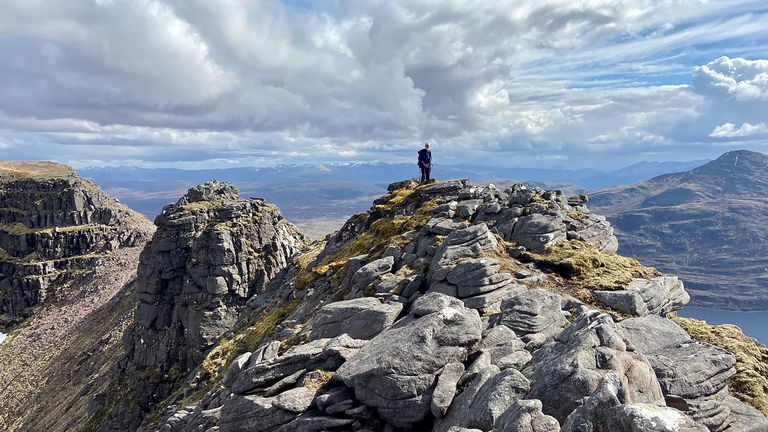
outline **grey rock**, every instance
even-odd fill
[[[459,229],[462,229],[468,226],[465,221],[456,221],[447,217],[441,218],[436,216],[432,221],[428,222],[427,226],[430,232],[436,235],[447,235]]]
[[[360,292],[373,282],[380,276],[391,271],[394,265],[394,257],[388,256],[371,262],[361,267],[352,277],[351,282],[352,292]]]
[[[166,206],[155,222],[157,229],[152,239],[141,254],[135,285],[138,299],[135,315],[137,324],[124,338],[130,358],[127,371],[154,369],[164,376],[172,376],[174,371],[192,371],[202,362],[210,348],[234,327],[249,298],[263,292],[270,280],[288,266],[291,257],[302,248],[305,240],[292,224],[286,221],[276,208],[260,199],[245,200],[239,197],[236,188],[230,184],[213,181],[191,189],[177,203]],[[140,373],[129,378],[136,383],[134,395],[143,405],[169,396],[174,386],[154,380],[142,380]]]
[[[253,432],[272,431],[292,421],[296,418],[296,414],[278,408],[273,405],[274,398],[265,398],[257,396],[248,396],[234,395],[226,401],[222,407],[220,425],[219,425],[221,432],[240,432],[244,431]]]
[[[570,240],[579,240],[595,245],[601,252],[613,254],[617,252],[619,244],[612,227],[605,217],[583,212],[579,212],[579,218],[568,218],[567,227],[567,238]]]
[[[284,392],[275,397],[272,402],[274,406],[283,410],[295,413],[300,413],[306,411],[312,404],[316,392],[306,387],[297,387]]]
[[[364,342],[353,339],[346,335],[343,335],[332,339],[320,339],[295,347],[282,356],[270,362],[255,364],[240,372],[232,387],[232,391],[237,394],[246,394],[262,392],[267,388],[285,378],[293,375],[301,371],[318,369],[335,370],[346,361],[357,353]]]
[[[475,379],[482,371],[486,370],[493,365],[492,362],[492,355],[487,351],[481,350],[472,362],[469,367],[467,367],[459,381],[459,385],[463,386],[467,383]]]
[[[466,199],[458,202],[457,210],[458,216],[462,218],[467,219],[473,216],[476,212],[479,206],[483,204],[483,199]]]
[[[438,194],[442,195],[454,193],[464,188],[468,180],[450,180],[443,182],[438,182],[427,186],[421,187],[417,189],[417,193],[421,195],[433,195]]]
[[[444,280],[450,271],[460,260],[468,258],[477,258],[483,253],[492,251],[498,247],[498,243],[496,239],[485,224],[481,223],[470,227],[455,231],[448,235],[443,243],[437,251],[430,267],[429,274],[429,279],[436,282]]]
[[[338,369],[337,376],[348,386],[354,389],[356,398],[364,404],[377,410],[382,418],[396,427],[408,428],[425,418],[430,409],[430,400],[437,374],[447,364],[465,359],[468,348],[481,339],[482,323],[476,311],[457,305],[445,307],[437,312],[417,316],[413,313],[369,341],[361,350]],[[417,300],[414,308],[425,310],[417,305],[428,296],[440,296],[429,294]],[[433,305],[441,301],[430,301]]]
[[[650,280],[642,279],[636,279],[629,283],[625,290],[613,291],[594,291],[595,297],[603,304],[617,311],[638,316],[643,316],[652,314],[659,315],[664,315],[681,308],[691,299],[685,290],[682,281],[673,276],[662,276]]]
[[[224,378],[221,384],[226,387],[230,387],[236,379],[243,367],[247,365],[251,355],[250,351],[240,355],[234,359],[228,368]]]
[[[697,423],[687,415],[672,408],[650,404],[633,404],[629,405],[619,405],[608,410],[605,415],[608,430],[635,432],[708,432],[707,428]]]
[[[439,418],[445,415],[455,395],[458,382],[462,375],[465,369],[463,363],[449,363],[443,367],[443,369],[439,376],[432,396],[431,405],[431,411],[434,416]]]
[[[529,250],[536,252],[543,252],[550,247],[558,243],[566,240],[566,229],[563,220],[560,216],[555,216],[535,213],[530,215],[520,217],[515,225],[513,230],[506,240],[513,241]]]
[[[463,302],[457,298],[448,296],[438,293],[431,292],[422,296],[415,301],[411,307],[410,314],[415,317],[419,317],[439,312],[449,307],[459,310],[463,308]]]
[[[561,300],[559,295],[542,289],[523,290],[518,294],[504,301],[501,305],[502,317],[500,323],[515,331],[518,335],[542,334],[544,339],[551,337],[558,333],[568,322],[561,312]]]
[[[350,399],[351,395],[349,391],[346,387],[342,386],[340,387],[335,387],[328,390],[315,398],[315,403],[318,409],[324,412],[329,407],[339,403]]]
[[[335,337],[345,333],[355,339],[370,339],[392,324],[403,309],[403,304],[396,302],[383,302],[376,298],[365,297],[350,300],[331,303],[322,307],[313,320],[311,339],[330,338]]]
[[[625,340],[634,350],[648,354],[670,346],[676,346],[690,341],[691,339],[687,332],[671,320],[655,315],[651,315],[640,318],[632,318],[621,321],[618,325]]]
[[[762,413],[753,407],[731,396],[725,398],[724,403],[727,407],[730,414],[730,425],[724,430],[727,432],[761,432],[768,431],[768,421]]]
[[[463,385],[461,381],[459,385],[464,387],[462,391],[456,395],[445,416],[441,418],[436,418],[432,432],[445,432],[449,430],[453,427],[461,427],[470,413],[471,406],[481,388],[490,379],[500,373],[499,367],[491,365],[482,370],[478,371],[466,385]]]
[[[565,330],[533,353],[533,359],[524,372],[531,382],[531,390],[527,397],[541,400],[544,406],[544,412],[562,421],[577,407],[582,398],[592,395],[606,374],[612,373],[618,376],[624,403],[658,403],[663,400],[661,388],[652,368],[645,357],[636,353],[627,351],[618,327],[608,315],[594,311],[582,314]]]
[[[487,293],[469,297],[466,297],[462,299],[466,307],[480,310],[481,312],[486,312],[491,310],[498,309],[503,301],[516,295],[525,290],[525,287],[514,283],[508,283],[503,287]]]
[[[435,431],[445,430],[447,426],[457,426],[487,430],[493,429],[498,418],[516,401],[520,399],[528,392],[529,382],[518,370],[511,369],[494,374],[486,379],[482,373],[476,377],[471,386],[478,380],[485,380],[476,391],[471,390],[474,394],[468,406],[455,406],[459,415],[453,413],[436,422]],[[493,370],[488,367],[485,371]],[[450,407],[452,412],[454,407]]]
[[[543,414],[541,401],[533,399],[515,401],[498,419],[494,431],[497,432],[560,432],[560,425],[556,419],[550,416]]]

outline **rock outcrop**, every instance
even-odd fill
[[[276,207],[259,199],[246,200],[239,197],[237,189],[230,184],[213,181],[191,189],[175,204],[168,205],[156,219],[157,231],[142,253],[138,271],[135,327],[126,339],[129,361],[125,371],[132,381],[133,397],[145,410],[169,395],[176,387],[177,381],[201,364],[207,352],[219,339],[233,328],[248,299],[261,293],[269,281],[288,264],[290,259],[304,245],[304,238],[280,213]]]

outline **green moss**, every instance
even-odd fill
[[[202,363],[198,376],[199,380],[215,380],[220,378],[227,368],[236,357],[246,352],[252,352],[259,348],[266,339],[273,334],[276,328],[280,324],[294,312],[298,306],[299,300],[297,299],[285,304],[265,309],[252,320],[247,327],[237,330],[234,337],[221,340],[217,346],[211,350]]]
[[[730,324],[720,325],[710,325],[703,321],[687,318],[673,317],[672,319],[679,325],[695,340],[712,344],[732,353],[736,358],[736,373],[729,381],[729,387],[732,395],[761,411],[764,415],[768,416],[768,363],[768,349],[751,339],[745,336],[739,327]]]

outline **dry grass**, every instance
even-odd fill
[[[768,361],[768,349],[751,339],[745,336],[739,327],[730,324],[720,325],[710,325],[703,321],[686,318],[676,317],[672,319],[684,329],[695,340],[712,344],[731,352],[737,359],[736,367],[737,373],[729,381],[730,391],[734,396],[761,411],[764,415],[768,416]]]
[[[325,245],[325,241],[318,241],[310,244],[308,247],[307,251],[297,255],[293,258],[293,263],[299,270],[295,282],[296,288],[302,290],[306,288],[310,283],[322,275],[314,271],[314,269],[309,269],[309,265],[315,260],[322,251]]]
[[[112,228],[108,226],[100,224],[90,224],[66,226],[53,228],[31,228],[21,223],[15,222],[17,223],[4,224],[0,224],[0,230],[13,235],[40,234],[52,235],[56,231],[62,233],[77,232],[91,230],[103,229],[107,230]]]
[[[215,380],[220,378],[234,359],[245,352],[254,351],[260,347],[267,337],[271,336],[279,325],[295,311],[298,305],[298,299],[283,305],[266,309],[251,321],[250,325],[237,331],[234,337],[221,340],[217,346],[206,356],[200,368],[198,378],[202,380]]]
[[[645,266],[635,259],[599,252],[595,246],[585,242],[572,240],[560,243],[552,247],[545,254],[539,254],[528,252],[523,255],[523,259],[536,263],[539,267],[554,272],[581,287],[591,290],[612,290],[623,289],[633,278],[652,278],[661,274],[654,268]]]
[[[38,178],[44,178],[65,177],[74,176],[73,170],[65,165],[44,161],[14,162],[4,162],[0,161],[0,176],[4,179],[18,179],[31,177]]]
[[[220,206],[224,204],[222,200],[216,200],[212,201],[198,201],[182,205],[181,209],[188,212],[192,212],[202,210],[208,210],[220,207]]]
[[[316,371],[320,376],[316,379],[309,379],[304,382],[304,386],[310,389],[310,390],[319,391],[329,383],[335,374],[335,372],[320,369]]]
[[[324,275],[332,274],[332,285],[334,289],[338,287],[345,276],[343,266],[351,257],[367,254],[371,260],[380,257],[386,247],[393,244],[402,247],[414,239],[419,229],[425,225],[431,217],[433,210],[437,207],[439,198],[436,197],[421,204],[413,215],[403,216],[394,215],[377,220],[371,224],[369,230],[360,234],[349,244],[332,254],[325,257],[322,261],[311,268],[307,268],[318,255],[301,258],[308,266],[301,268],[296,279],[296,285],[298,289],[303,289]],[[377,205],[377,209],[388,214],[393,214],[413,197],[416,189],[416,182],[405,188],[394,191],[388,194],[389,200],[383,204]],[[357,220],[364,220],[362,214],[352,216]],[[336,298],[343,297],[343,293],[337,293]]]

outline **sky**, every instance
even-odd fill
[[[289,0],[3,0],[0,18],[0,160],[51,159],[78,167],[129,165],[156,167],[202,168],[328,162],[412,162],[423,141],[431,141],[436,164],[472,163],[498,166],[615,168],[643,160],[689,160],[711,158],[735,148],[768,152],[768,2],[733,0]]]

